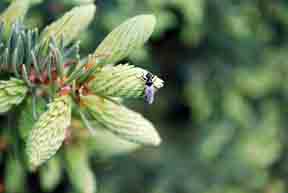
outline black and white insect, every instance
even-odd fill
[[[143,80],[146,81],[145,84],[145,89],[144,94],[145,100],[148,104],[152,104],[154,100],[155,89],[153,84],[154,84],[153,80],[155,76],[149,72],[144,75],[143,76]]]

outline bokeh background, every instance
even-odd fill
[[[134,153],[100,157],[97,153],[91,157],[90,164],[97,179],[98,193],[283,193],[288,192],[288,146],[287,142],[288,118],[288,1],[282,0],[96,0],[97,12],[94,22],[86,32],[81,34],[81,49],[83,54],[91,53],[108,32],[127,19],[138,14],[151,13],[156,15],[158,22],[154,35],[143,49],[138,50],[126,61],[150,70],[165,80],[165,87],[157,94],[155,103],[147,107],[140,101],[130,101],[130,107],[142,113],[156,125],[164,141],[160,147],[139,149]],[[27,26],[42,28],[76,5],[87,3],[91,0],[32,0],[33,4],[26,19]],[[0,183],[4,187],[9,175],[13,186],[20,184],[19,180],[26,180],[25,189],[15,189],[14,192],[46,192],[74,192],[66,175],[50,189],[43,190],[38,174],[30,174],[20,179],[13,165],[8,167],[2,163]],[[0,9],[5,8],[10,0],[0,0]],[[5,118],[1,118],[1,124],[5,126]],[[78,173],[73,174],[81,176],[81,167]],[[1,152],[1,160],[6,154]],[[52,175],[48,180],[58,177]]]

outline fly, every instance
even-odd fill
[[[149,72],[145,75],[143,75],[143,78],[145,82],[146,80],[145,84],[145,88],[144,95],[145,100],[148,104],[152,104],[154,100],[155,89],[153,83],[153,81],[154,75]]]

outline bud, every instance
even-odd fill
[[[20,79],[11,78],[10,80],[6,81],[0,81],[0,113],[4,113],[8,111],[13,107],[21,103],[25,97],[28,90],[27,86],[25,85],[23,81],[19,80]]]
[[[45,166],[40,169],[40,182],[42,189],[46,192],[52,192],[59,184],[61,180],[62,174],[61,159],[57,155],[50,159]]]
[[[156,19],[154,15],[138,15],[128,20],[116,28],[104,39],[96,50],[94,55],[101,55],[105,54],[108,55],[102,63],[108,63],[112,64],[121,60],[130,55],[134,50],[143,46],[145,42],[149,39],[154,29],[156,23]]]
[[[65,148],[65,157],[66,165],[65,163],[66,170],[72,186],[73,188],[76,192],[89,193],[96,193],[97,191],[97,182],[96,178],[91,169],[89,165],[89,161],[88,157],[89,155],[85,146],[80,146],[72,145],[67,148]]]
[[[104,159],[110,158],[114,156],[117,156],[130,153],[131,152],[135,151],[141,147],[141,145],[129,141],[119,137],[103,127],[103,126],[99,125],[97,121],[93,120],[95,121],[90,121],[91,126],[96,130],[93,136],[91,136],[87,139],[89,148],[90,149],[97,154],[98,157]]]
[[[161,140],[156,130],[153,125],[140,114],[129,109],[119,103],[113,102],[107,99],[93,95],[88,95],[86,96],[81,96],[81,101],[84,106],[94,119],[102,126],[121,138],[132,142],[144,145],[151,145],[156,146],[160,144]]]
[[[29,164],[32,170],[39,166],[54,155],[60,147],[65,138],[66,128],[70,125],[71,119],[71,101],[69,96],[61,96],[55,98],[53,102],[49,104],[49,109],[44,113],[40,117],[32,129],[28,137],[26,148]]]
[[[148,73],[146,70],[126,64],[124,65],[119,65],[112,67],[109,66],[102,68],[101,72],[96,73],[92,80],[88,81],[87,88],[93,93],[98,94],[104,96],[118,97],[125,98],[144,98],[145,82],[143,76]],[[153,81],[153,85],[156,90],[163,86],[163,81],[156,76],[154,76]]]
[[[5,192],[15,192],[13,193],[20,192],[18,193],[23,192],[24,187],[25,188],[26,177],[27,177],[22,163],[14,156],[8,156],[8,158],[5,162],[5,177],[4,175],[5,182],[4,180],[5,186]]]
[[[87,4],[89,5],[84,5],[73,8],[72,10],[68,12],[62,17],[50,25],[46,28],[45,29],[41,35],[42,41],[46,42],[50,40],[51,37],[55,38],[55,39],[58,43],[63,35],[64,44],[66,45],[68,44],[79,35],[82,31],[86,29],[93,19],[96,9],[95,5],[93,4]]]

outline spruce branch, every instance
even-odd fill
[[[150,88],[154,87],[152,94],[163,86],[163,80],[143,69],[126,64],[113,66],[108,64],[115,63],[128,56],[136,49],[142,46],[149,38],[154,28],[156,21],[154,15],[140,15],[126,21],[109,34],[99,46],[94,53],[80,59],[79,51],[80,42],[71,42],[90,24],[97,8],[92,4],[86,4],[74,8],[48,27],[40,34],[37,28],[28,30],[21,22],[28,8],[29,0],[16,0],[11,5],[0,17],[0,72],[11,77],[8,81],[0,81],[0,113],[6,112],[26,99],[25,104],[19,108],[21,111],[20,116],[19,137],[26,140],[26,154],[30,169],[34,170],[52,157],[60,148],[67,135],[67,128],[70,124],[72,119],[78,119],[76,111],[80,108],[80,117],[85,126],[94,134],[95,140],[106,136],[124,147],[107,153],[131,151],[143,145],[159,145],[161,140],[154,126],[140,114],[129,109],[122,105],[120,100],[130,98],[143,98],[147,89],[147,80],[143,77],[149,73],[153,78]],[[85,166],[87,159],[87,154],[82,160],[69,161],[67,170],[74,176],[77,170],[73,165],[85,168],[85,179],[80,177],[73,183],[77,191],[94,192],[94,177],[89,168]],[[48,189],[52,188],[59,181],[51,178],[51,182],[43,185]],[[50,179],[49,171],[43,172],[43,178]],[[76,152],[67,153],[68,158]],[[19,10],[15,15],[11,12]],[[71,109],[73,103],[75,108]],[[71,177],[71,182],[75,179]],[[46,107],[49,100],[48,108]],[[67,148],[67,152],[71,149]]]

